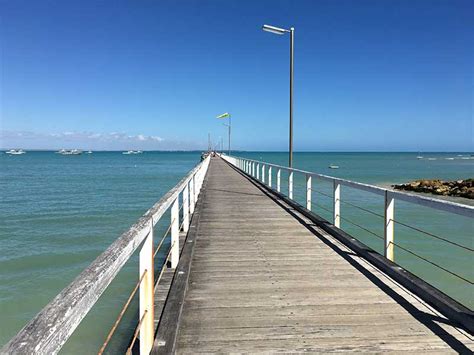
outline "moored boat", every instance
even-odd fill
[[[27,153],[24,150],[20,149],[11,149],[7,151],[4,153],[11,155],[22,155]]]
[[[57,153],[63,155],[78,155],[82,154],[82,150],[76,149],[62,149],[57,152]]]

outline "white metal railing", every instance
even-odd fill
[[[164,264],[170,259],[171,268],[175,269],[179,261],[179,230],[188,231],[190,222],[210,161],[209,155],[140,218],[129,230],[124,233],[94,261],[68,286],[64,289],[0,350],[0,354],[50,354],[58,352],[96,302],[138,247],[141,246],[139,254],[139,280],[107,338],[99,353],[103,352],[130,302],[135,292],[139,291],[139,309],[138,326],[132,341],[132,346],[139,333],[140,354],[147,354],[151,351],[154,339],[154,259],[166,236],[171,232],[171,246]],[[170,226],[154,251],[153,228],[171,207],[171,221]],[[181,208],[183,217],[180,225],[180,212]],[[182,203],[179,208],[180,195]]]
[[[276,171],[276,191],[281,192],[281,171],[286,171],[288,175],[288,198],[293,199],[294,192],[293,188],[294,174],[301,174],[305,176],[306,186],[306,206],[307,210],[312,210],[312,191],[316,191],[332,199],[332,210],[321,207],[332,214],[332,223],[340,229],[342,219],[357,226],[383,240],[384,257],[394,262],[394,245],[407,252],[433,265],[474,286],[473,281],[453,272],[434,262],[429,260],[398,244],[395,239],[395,224],[400,224],[434,238],[447,242],[470,252],[474,252],[472,247],[466,246],[406,224],[395,219],[395,200],[403,201],[470,218],[474,218],[474,207],[457,203],[427,197],[404,192],[391,190],[372,185],[352,181],[307,171],[240,157],[222,155],[224,159],[244,172],[272,188],[272,169]],[[341,200],[341,185],[378,195],[384,197],[384,214],[379,214],[359,206]],[[341,202],[352,205],[352,206],[381,217],[384,221],[384,227],[383,238],[362,226],[341,216]],[[332,183],[332,195],[313,189],[313,178]]]

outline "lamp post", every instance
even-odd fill
[[[218,119],[222,119],[229,118],[229,124],[223,124],[228,127],[228,154],[230,157],[231,143],[231,114],[226,112],[216,117]]]
[[[289,127],[289,167],[292,167],[293,159],[293,88],[294,66],[294,29],[292,26],[289,30],[268,25],[263,25],[262,29],[268,32],[280,35],[284,35],[286,33],[290,33],[290,92]]]

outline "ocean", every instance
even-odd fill
[[[147,152],[137,155],[124,155],[119,152],[97,152],[75,156],[64,156],[45,151],[13,156],[0,153],[0,343],[4,344],[24,326],[29,320],[190,170],[200,161],[200,152]],[[294,167],[361,182],[384,186],[422,178],[457,179],[472,178],[474,174],[474,159],[470,159],[470,153],[423,153],[424,159],[417,159],[418,153],[294,153]],[[61,351],[65,354],[85,354],[97,352],[138,278],[137,258],[133,257],[125,266]],[[377,214],[383,215],[383,198],[343,186],[341,196],[342,228],[378,251],[382,252],[382,241],[374,235],[383,236],[383,221]],[[474,278],[474,258],[472,252],[396,224],[395,241],[405,248],[472,282]],[[470,248],[474,248],[474,220],[404,202],[397,201],[395,219]],[[395,248],[395,261],[472,309],[474,305],[474,286],[399,248]],[[135,300],[108,348],[107,353],[123,352],[127,344],[136,321],[137,304]],[[315,212],[331,221],[331,185],[313,178],[313,197]],[[287,166],[288,153],[268,152],[235,152],[236,155]],[[302,203],[305,199],[305,183],[302,177],[295,175],[294,188],[295,198]],[[165,216],[156,227],[155,235],[163,234],[169,223],[169,217]],[[287,191],[286,176],[282,173],[282,191]],[[473,201],[457,198],[453,201],[474,205]],[[359,206],[376,213],[368,213],[352,206]],[[329,164],[339,165],[340,169],[328,169]],[[354,226],[347,221],[356,222],[367,230]]]

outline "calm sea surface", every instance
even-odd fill
[[[123,155],[119,152],[96,152],[90,155],[64,156],[48,152],[30,152],[20,156],[0,155],[0,345],[4,344],[30,319],[191,169],[200,159],[200,153],[146,152],[140,155]],[[424,159],[418,160],[415,153],[295,153],[294,167],[362,182],[385,186],[420,178],[460,179],[474,176],[474,159],[469,159],[470,153],[423,153]],[[137,261],[135,256],[124,268],[64,347],[62,353],[86,354],[97,352],[137,280]],[[383,201],[381,197],[343,187],[341,197],[342,228],[381,253],[382,247],[383,221],[377,214],[383,215]],[[396,224],[396,242],[405,248],[473,282],[474,278],[474,257],[472,252]],[[468,247],[474,248],[474,220],[397,201],[395,219]],[[469,307],[474,308],[474,289],[472,285],[397,247],[394,252],[396,261]],[[313,209],[324,218],[331,219],[331,186],[327,183],[313,179]],[[135,301],[127,314],[108,349],[109,353],[123,351],[127,344],[136,318],[137,305]],[[245,152],[237,155],[287,166],[287,153]],[[294,191],[296,199],[302,203],[305,199],[303,178],[296,175]],[[164,232],[169,222],[166,215],[156,228],[157,236]],[[282,189],[287,188],[286,176],[282,174]],[[370,213],[357,209],[348,202],[376,213]],[[471,200],[455,199],[456,202],[473,204]],[[353,225],[349,221],[356,222],[372,233]],[[339,165],[339,169],[328,169],[329,164]]]

